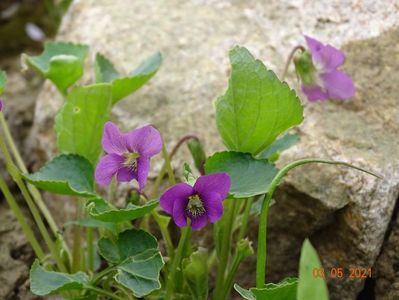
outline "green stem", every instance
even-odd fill
[[[183,251],[185,247],[187,241],[191,233],[191,225],[187,223],[187,227],[183,228],[182,232],[176,252],[173,260],[167,282],[166,289],[166,294],[164,299],[166,300],[170,300],[172,298],[174,290],[174,284],[176,279],[175,276],[178,269],[181,264],[181,261],[183,257]]]
[[[168,152],[167,151],[165,144],[163,144],[162,151],[162,152],[164,159],[166,168],[168,175],[169,183],[170,185],[174,185],[176,184],[176,180],[174,174],[173,168],[172,168]]]
[[[90,283],[93,285],[96,285],[99,280],[110,273],[115,271],[116,269],[116,267],[115,266],[111,266],[101,271],[95,275],[92,279]]]
[[[2,177],[0,177],[0,188],[5,198],[13,213],[17,219],[20,224],[25,235],[27,239],[31,245],[36,255],[39,259],[41,261],[44,259],[45,255],[33,232],[30,227],[26,221],[26,217],[24,216],[17,203],[15,199],[11,193]]]
[[[246,200],[245,209],[242,216],[241,224],[239,233],[237,241],[239,241],[244,238],[244,237],[246,234],[249,220],[250,214],[251,209],[254,198],[252,197],[251,197]]]
[[[14,141],[12,137],[8,126],[6,120],[5,122],[4,114],[0,112],[0,124],[2,128],[7,142],[10,147],[11,152],[14,158],[19,169],[24,173],[29,173],[16,146]],[[28,189],[30,192],[36,204],[39,208],[48,223],[50,228],[55,235],[59,232],[58,226],[56,224],[50,212],[44,202],[39,191],[38,191],[36,187],[30,184],[27,184]]]
[[[310,163],[320,163],[337,165],[341,165],[355,169],[366,173],[376,177],[381,178],[380,176],[369,171],[352,165],[346,162],[323,160],[321,159],[309,158],[295,161],[287,165],[279,171],[270,184],[269,189],[264,198],[261,210],[259,223],[258,238],[257,260],[256,271],[256,288],[263,288],[265,283],[266,273],[267,229],[267,224],[268,212],[271,200],[274,192],[280,182],[285,175],[292,169],[298,166]]]
[[[226,298],[231,290],[236,273],[240,264],[243,259],[243,256],[238,253],[238,251],[236,251],[233,260],[232,265],[229,271],[226,279],[224,283],[224,287],[222,293],[222,298],[220,299],[226,299]]]
[[[229,260],[232,229],[236,207],[237,199],[230,199],[224,202],[229,205],[227,211],[226,218],[223,224],[224,226],[223,234],[222,239],[221,251],[217,270],[215,291],[214,294],[214,299],[222,300],[223,287],[224,285],[227,266]]]
[[[86,286],[85,288],[89,290],[91,290],[99,294],[105,295],[105,296],[109,297],[109,299],[121,300],[125,300],[124,299],[118,296],[114,295],[114,294],[103,289],[98,288],[93,286]]]
[[[12,178],[19,188],[27,204],[35,222],[38,227],[39,231],[48,247],[58,267],[62,272],[66,272],[67,270],[59,254],[56,246],[54,242],[50,236],[46,227],[36,206],[34,202],[23,181],[19,171],[12,160],[11,156],[3,139],[0,137],[0,149],[4,156],[6,168]]]
[[[86,229],[87,241],[87,249],[88,255],[87,253],[88,261],[88,270],[93,271],[94,271],[94,235],[93,228],[88,228]]]
[[[157,223],[159,227],[163,238],[166,244],[166,247],[167,253],[170,259],[173,259],[174,253],[174,248],[172,240],[169,232],[167,228],[163,226],[163,225],[158,214],[154,209],[152,212],[152,215],[154,219]]]
[[[295,55],[296,51],[300,50],[301,51],[303,52],[307,50],[303,47],[304,46],[299,45],[295,47],[291,50],[291,51],[286,62],[281,78],[281,80],[284,80],[288,71],[289,67],[294,55]]]
[[[75,225],[73,229],[73,244],[72,255],[73,259],[72,264],[72,271],[75,272],[81,270],[81,243],[82,227],[78,225]],[[81,219],[82,215],[82,212],[83,208],[81,202],[80,204],[80,199],[76,198],[75,200],[76,200],[75,206],[76,214],[75,219],[77,220]]]

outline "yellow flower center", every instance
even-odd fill
[[[132,153],[127,153],[123,156],[125,156],[125,160],[123,164],[125,167],[133,171],[136,171],[137,169],[137,160],[140,156],[140,154],[136,152],[130,152]]]
[[[189,215],[195,218],[203,215],[206,211],[203,205],[203,203],[200,197],[196,194],[194,195],[193,195],[188,198],[189,200],[186,208]]]

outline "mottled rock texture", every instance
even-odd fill
[[[200,136],[209,152],[223,148],[216,130],[212,101],[226,90],[229,67],[228,50],[236,44],[245,46],[277,73],[281,72],[286,57],[293,46],[303,42],[301,34],[306,33],[342,47],[347,54],[346,70],[355,80],[357,91],[355,98],[347,103],[326,103],[307,105],[305,121],[298,130],[303,141],[282,156],[281,164],[297,158],[313,156],[347,161],[380,173],[385,178],[381,180],[345,168],[320,165],[306,166],[291,173],[276,195],[277,203],[271,211],[269,243],[269,280],[277,280],[286,275],[296,273],[300,245],[305,237],[310,237],[321,255],[325,267],[372,267],[379,254],[399,190],[399,142],[397,135],[399,124],[396,86],[399,78],[398,30],[393,28],[399,24],[398,7],[391,1],[220,1],[169,1],[77,0],[72,6],[63,23],[58,39],[87,43],[92,47],[91,59],[97,50],[109,57],[121,71],[129,72],[143,59],[159,50],[164,54],[164,65],[148,85],[116,106],[113,115],[124,128],[131,128],[149,121],[161,129],[169,148],[184,134],[191,133]],[[62,101],[48,82],[38,98],[32,142],[36,142],[35,153],[42,159],[51,156],[54,151],[53,118]],[[331,299],[354,299],[362,289],[364,280],[349,280],[347,271],[344,279],[329,280]],[[89,72],[82,81],[89,82],[93,77],[92,65],[88,63]],[[248,286],[253,279],[244,275],[237,281]],[[253,273],[254,261],[245,267]]]
[[[22,299],[26,300],[33,299],[33,295],[30,294],[29,287],[25,282],[27,281],[29,272],[29,267],[33,260],[33,253],[25,239],[25,238],[17,221],[11,212],[1,193],[0,194],[0,299]],[[7,89],[4,95],[1,96],[4,101],[4,113],[13,136],[22,153],[25,158],[29,157],[28,149],[32,148],[26,147],[24,142],[32,124],[35,101],[42,81],[31,72],[23,74],[20,71],[19,56],[8,56],[0,61],[0,68],[7,72],[8,78]],[[6,174],[2,158],[0,156],[0,175],[5,177],[11,189],[14,186],[11,180]],[[15,194],[18,195],[18,191],[14,189]]]

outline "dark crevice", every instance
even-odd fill
[[[376,273],[378,277],[378,270],[375,270],[378,261],[383,252],[385,246],[388,242],[394,227],[399,214],[399,197],[395,203],[395,204],[391,218],[391,220],[386,230],[380,252],[376,259],[373,269],[374,277],[366,279],[365,284],[363,290],[359,294],[356,300],[372,300],[376,299],[375,292],[376,279],[375,275]],[[394,265],[395,270],[397,266],[399,270],[399,264],[398,266]]]

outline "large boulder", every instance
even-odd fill
[[[235,44],[247,46],[253,54],[279,73],[291,48],[304,41],[301,34],[305,32],[343,48],[347,54],[346,70],[355,80],[357,93],[354,99],[345,103],[331,102],[307,105],[305,121],[298,130],[302,141],[284,155],[280,163],[311,156],[347,161],[379,173],[385,178],[381,180],[346,168],[321,165],[306,166],[291,173],[276,195],[277,204],[271,210],[269,242],[269,260],[268,275],[270,280],[279,280],[284,276],[296,273],[300,243],[309,236],[321,255],[325,268],[340,267],[347,269],[344,278],[329,280],[331,299],[355,299],[364,285],[364,279],[349,280],[348,267],[373,267],[382,245],[399,191],[399,141],[396,133],[399,129],[397,97],[394,88],[399,78],[399,64],[398,53],[399,31],[391,28],[399,24],[399,13],[392,4],[375,1],[350,1],[344,4],[340,0],[265,2],[230,1],[172,1],[77,0],[73,4],[62,25],[58,39],[86,43],[91,46],[91,59],[97,50],[109,57],[121,71],[129,72],[142,60],[159,49],[164,57],[164,63],[157,75],[141,90],[119,103],[113,111],[115,119],[127,129],[149,122],[160,128],[170,149],[182,135],[189,133],[198,135],[205,143],[208,152],[224,149],[216,130],[212,101],[226,90],[229,67],[227,52]],[[32,141],[37,141],[33,151],[40,162],[54,154],[53,117],[62,103],[54,88],[47,83],[38,99]],[[252,284],[254,264],[250,264],[251,278],[237,278],[240,283]],[[88,73],[82,82],[92,81],[92,73]],[[175,160],[176,167],[182,161]],[[88,62],[87,70],[92,67]]]

